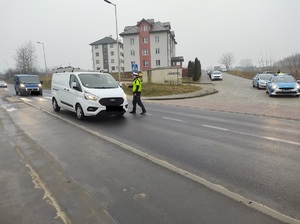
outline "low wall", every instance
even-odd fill
[[[147,83],[166,84],[173,85],[177,85],[182,84],[182,69],[180,66],[179,68],[173,67],[169,67],[167,68],[159,68],[148,70],[142,72],[143,76],[143,82]]]

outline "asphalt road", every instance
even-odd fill
[[[98,223],[94,220],[105,219],[119,223],[280,223],[278,219],[292,223],[297,223],[293,218],[299,219],[299,170],[299,121],[198,109],[176,106],[178,101],[167,101],[168,106],[147,101],[145,104],[149,113],[145,116],[133,116],[128,114],[122,119],[88,119],[84,122],[77,121],[74,114],[64,111],[59,112],[59,117],[51,116],[52,111],[49,98],[33,97],[21,98],[7,96],[5,91],[1,91],[2,99],[1,120],[9,143],[6,147],[12,147],[13,151],[24,162],[18,163],[21,168],[23,163],[31,165],[31,172],[37,172],[41,182],[48,186],[47,190],[52,193],[53,200],[58,199],[59,217],[70,217],[73,223],[81,223],[85,219],[92,223]],[[214,84],[219,88],[226,84],[225,81]],[[280,212],[279,217],[276,216],[272,209]],[[263,215],[260,210],[276,218]],[[99,211],[99,217],[94,217],[95,211]],[[10,217],[1,215],[10,223]],[[199,102],[200,98],[187,101]],[[36,202],[43,204],[43,199]],[[51,211],[51,206],[44,206]]]

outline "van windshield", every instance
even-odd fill
[[[109,74],[91,73],[81,73],[83,74],[79,74],[79,77],[83,86],[87,88],[94,88],[98,89],[105,88],[117,88],[118,86],[118,84],[114,78]]]
[[[36,76],[20,76],[19,79],[21,83],[26,84],[34,83],[38,83],[40,82],[38,77]]]

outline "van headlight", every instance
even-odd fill
[[[21,88],[24,88],[25,86],[22,82],[20,85]]]
[[[92,94],[88,93],[84,93],[84,95],[85,99],[94,101],[98,101],[99,98],[96,96]]]
[[[127,100],[127,96],[124,92],[123,98],[126,102]]]
[[[42,86],[43,85],[39,83],[38,86],[39,87],[41,88]]]

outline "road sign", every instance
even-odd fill
[[[137,74],[138,70],[138,64],[136,64],[132,63],[132,72],[136,72]]]

